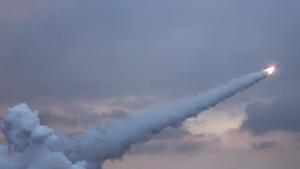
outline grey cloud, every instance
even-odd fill
[[[197,1],[193,0],[179,1],[156,0],[150,1],[121,0],[113,1],[84,1],[76,0],[68,1],[54,0],[39,4],[33,0],[25,4],[19,0],[2,0],[0,6],[1,15],[0,42],[0,99],[1,105],[11,105],[21,102],[26,102],[42,111],[45,106],[52,112],[51,106],[58,104],[65,109],[76,109],[71,103],[77,104],[81,102],[98,101],[113,97],[119,98],[130,96],[156,95],[170,97],[177,97],[207,89],[231,78],[257,69],[274,60],[281,60],[283,64],[279,77],[266,83],[268,88],[264,85],[248,92],[247,96],[271,96],[275,98],[287,97],[300,94],[298,88],[300,81],[297,75],[299,71],[299,58],[300,32],[298,1],[267,0],[263,1],[257,0],[242,2],[237,0],[227,1]],[[241,95],[237,100],[249,98]],[[22,6],[22,11],[18,10],[18,6]],[[294,96],[290,99],[300,99]],[[84,121],[93,120],[91,117]],[[72,110],[70,115],[76,114]]]
[[[253,144],[253,148],[259,150],[269,149],[273,148],[276,144],[276,142],[275,142],[269,141],[271,142],[264,142]]]
[[[185,153],[198,152],[204,145],[200,143],[183,143],[185,144],[180,144],[175,147],[174,148],[173,150],[178,153],[182,153],[183,154]]]
[[[140,144],[142,143],[134,145],[133,145],[131,149],[129,151],[130,154],[156,154],[164,152],[171,147],[164,142],[159,142],[161,143],[150,143]]]
[[[70,112],[64,114],[60,113],[43,112],[39,113],[39,117],[41,121],[42,124],[45,124],[56,127],[62,126],[60,127],[73,128],[78,127],[82,129],[89,127],[92,125],[102,126],[106,124],[108,121],[115,120],[119,120],[123,119],[128,116],[128,113],[121,111],[116,110],[111,112],[105,113],[99,113],[91,111],[80,111],[80,113],[76,113]],[[83,108],[78,108],[79,110]],[[72,114],[71,116],[69,115]]]
[[[203,141],[192,141],[191,139],[197,137],[190,134],[190,133],[181,127],[182,128],[175,128],[169,127],[157,135],[153,137],[152,141],[144,143],[139,143],[135,145],[131,148],[129,153],[132,154],[157,154],[165,152],[173,152],[180,153],[182,154],[195,152],[201,150],[201,148],[205,147],[205,142]],[[196,136],[201,140],[205,136],[200,135]]]
[[[177,128],[170,127],[165,129],[162,132],[155,136],[154,137],[155,140],[168,140],[172,139],[171,140],[184,138],[185,136],[189,136],[190,134],[187,130],[181,127]]]
[[[214,85],[232,78],[257,69],[274,60],[278,60],[283,63],[279,76],[269,80],[261,87],[248,91],[247,96],[263,96],[277,98],[275,102],[270,105],[259,105],[249,106],[247,112],[248,118],[243,124],[242,128],[258,134],[279,130],[299,132],[299,125],[294,121],[299,118],[298,113],[299,107],[296,102],[299,98],[300,93],[299,89],[300,81],[298,76],[300,47],[299,1],[265,0],[241,1],[237,0],[203,1],[192,0],[180,1],[158,0],[149,1],[143,0],[90,1],[72,0],[52,0],[38,6],[35,0],[26,1],[18,0],[1,0],[0,5],[0,87],[0,104],[5,107],[24,101],[42,110],[47,106],[47,112],[53,112],[52,106],[59,106],[65,108],[63,112],[41,114],[42,122],[70,127],[81,125],[87,125],[98,119],[108,119],[123,116],[110,114],[100,116],[93,110],[83,109],[79,106],[79,102],[100,101],[113,97],[119,98],[130,96],[156,95],[170,97],[177,97],[207,89]],[[160,135],[156,138],[158,143],[149,144],[149,150],[139,150],[145,152],[162,150],[184,152],[202,148],[193,142],[180,140],[166,149],[167,142],[174,139],[187,137],[183,131],[171,132]],[[257,147],[269,147],[267,143]],[[248,99],[241,96],[236,100]]]
[[[8,40],[12,41],[1,57],[2,68],[6,78],[1,86],[5,86],[1,92],[2,101],[29,100],[33,102],[44,99],[45,103],[50,100],[65,100],[98,99],[112,96],[150,94],[180,95],[197,91],[226,80],[242,73],[237,72],[234,65],[238,65],[242,68],[243,73],[261,67],[269,58],[264,57],[280,52],[281,38],[285,35],[282,29],[291,29],[283,26],[288,20],[296,25],[297,14],[291,7],[298,5],[287,3],[283,5],[281,1],[271,2],[275,5],[271,7],[265,3],[258,1],[243,3],[236,1],[226,3],[214,4],[209,1],[197,2],[192,0],[183,2],[155,1],[130,1],[102,1],[87,2],[75,1],[50,1],[40,10],[35,9],[29,17],[10,26],[17,28],[3,33],[11,35]],[[289,9],[291,15],[280,12]],[[269,7],[268,12],[263,8],[264,4]],[[221,63],[216,61],[226,59]],[[201,77],[206,77],[205,82]],[[211,76],[205,76],[209,72]],[[291,27],[292,33],[295,28]]]
[[[185,142],[183,141],[175,143],[168,143],[164,141],[165,142],[158,142],[134,145],[131,149],[129,153],[132,154],[158,154],[166,152],[175,152],[180,154],[184,154],[189,153],[198,152],[205,146],[204,143],[198,142],[195,143],[191,142]]]
[[[281,131],[296,132],[300,132],[300,125],[298,120],[300,117],[299,111],[300,111],[299,103],[297,102],[297,98],[291,98],[281,98],[275,101],[271,104],[256,103],[248,106],[246,110],[247,114],[247,119],[243,123],[241,127],[242,129],[251,131],[255,134],[262,134],[273,131]]]

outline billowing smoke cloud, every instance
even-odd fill
[[[8,143],[8,147],[4,145],[0,146],[0,168],[5,169],[96,169],[100,168],[103,161],[120,157],[134,144],[139,142],[148,140],[152,135],[162,131],[165,127],[179,125],[186,119],[197,115],[201,112],[213,106],[227,98],[253,85],[268,76],[267,71],[259,71],[261,72],[252,73],[223,85],[196,96],[187,98],[176,103],[155,107],[143,113],[134,116],[128,117],[121,122],[115,122],[111,121],[105,128],[90,128],[83,132],[69,137],[60,132],[40,124],[40,120],[37,112],[32,112],[26,104],[17,105],[10,109],[5,113],[2,125],[2,130]]]
[[[40,125],[40,121],[36,112],[32,112],[26,104],[22,104],[12,107],[6,112],[2,128],[9,145],[9,147],[12,146],[14,152],[10,155],[9,156],[7,147],[1,146],[0,149],[0,168],[7,169],[54,169],[52,168],[61,169],[83,169],[87,166],[86,162],[81,161],[74,164],[66,157],[64,153],[59,151],[55,151],[55,150],[62,140],[55,134],[53,130],[45,126]]]

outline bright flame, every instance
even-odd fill
[[[273,64],[273,66],[271,66],[263,70],[269,75],[271,75],[275,72],[276,68]]]

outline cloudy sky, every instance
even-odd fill
[[[104,124],[109,118],[121,119],[130,114],[138,113],[154,105],[169,102],[204,91],[217,85],[250,72],[259,70],[267,65],[280,62],[281,67],[274,77],[202,114],[198,117],[185,122],[183,126],[175,129],[169,128],[145,144],[135,145],[121,160],[105,162],[104,169],[148,169],[152,168],[169,169],[222,169],[292,169],[300,167],[299,157],[300,153],[300,106],[298,102],[300,95],[300,79],[297,74],[300,70],[300,20],[299,0],[254,0],[250,1],[228,0],[186,0],[182,1],[160,0],[40,0],[0,0],[0,103],[1,117],[7,108],[24,101],[40,113],[40,117],[43,123],[70,133],[75,132],[94,124]]]

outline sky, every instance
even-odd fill
[[[300,142],[300,107],[298,103],[300,79],[297,75],[300,70],[300,43],[299,0],[254,0],[250,1],[228,0],[187,0],[183,1],[157,0],[148,1],[144,0],[93,0],[89,1],[75,0],[0,0],[0,112],[1,117],[8,107],[24,102],[34,109],[39,111],[42,123],[61,129],[68,133],[78,132],[91,125],[98,124],[104,125],[108,119],[122,119],[128,115],[141,112],[154,105],[170,102],[204,91],[222,83],[250,72],[257,71],[271,64],[281,63],[280,68],[273,77],[192,119],[187,120],[182,126],[167,129],[146,143],[133,146],[121,160],[105,162],[104,169],[148,169],[152,168],[171,169],[215,169],[219,168],[230,169],[280,169],[285,168],[290,169],[299,168]]]

